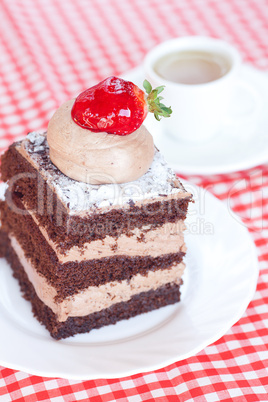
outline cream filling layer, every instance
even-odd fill
[[[10,236],[11,244],[21,263],[40,300],[52,310],[57,316],[58,321],[62,322],[66,321],[68,317],[82,317],[102,310],[108,308],[117,303],[125,302],[131,299],[134,295],[156,289],[169,283],[180,284],[180,279],[183,273],[185,267],[184,263],[177,264],[165,270],[149,271],[147,275],[143,276],[139,274],[135,275],[131,280],[124,280],[120,282],[114,281],[97,287],[91,286],[75,295],[69,296],[61,302],[57,303],[55,299],[57,291],[43,276],[36,272],[29,259],[26,258],[23,250],[15,237]]]
[[[132,230],[130,236],[123,234],[117,238],[111,236],[107,236],[103,239],[93,241],[89,243],[85,243],[82,248],[75,246],[63,253],[57,248],[57,244],[52,241],[45,228],[40,225],[37,218],[33,212],[28,211],[44,237],[56,254],[60,263],[66,263],[72,261],[82,261],[106,257],[112,257],[116,255],[126,255],[131,257],[136,256],[151,256],[155,258],[163,254],[176,253],[180,251],[186,252],[183,233],[186,227],[183,221],[179,221],[175,223],[167,223],[156,229],[150,230],[150,226]]]

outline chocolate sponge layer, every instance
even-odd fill
[[[12,188],[10,189],[11,193],[8,197],[16,202],[21,199],[28,209],[36,210],[39,221],[46,229],[50,238],[60,247],[70,249],[74,243],[80,248],[84,242],[89,242],[93,240],[102,239],[107,236],[118,237],[123,233],[127,233],[135,228],[140,228],[148,224],[152,229],[159,227],[168,222],[176,222],[181,219],[185,219],[189,202],[192,198],[190,197],[167,200],[165,196],[159,195],[160,200],[138,206],[134,202],[126,208],[114,209],[104,213],[100,211],[91,214],[87,217],[83,217],[78,215],[69,215],[68,211],[37,170],[16,150],[16,143],[11,145],[2,158],[1,172],[3,181],[13,180]],[[51,162],[48,155],[44,152],[39,152],[42,159],[42,166],[48,171],[54,171],[56,168]],[[40,200],[40,187],[42,190],[42,197]],[[23,172],[23,177],[18,176]]]
[[[56,253],[47,242],[33,220],[30,214],[26,210],[24,215],[20,215],[10,209],[5,202],[0,205],[2,209],[2,226],[4,230],[14,236],[20,244],[27,259],[29,259],[34,268],[47,279],[49,283],[55,287],[58,293],[57,299],[60,301],[66,297],[77,293],[90,286],[98,286],[113,281],[129,280],[136,274],[146,275],[150,271],[154,271],[166,269],[181,262],[185,254],[178,248],[178,253],[164,254],[156,258],[149,256],[140,256],[130,257],[126,255],[118,255],[111,257],[81,261],[83,262],[74,261],[68,262],[63,264],[59,263]]]
[[[58,340],[80,333],[85,333],[98,328],[115,323],[121,320],[128,319],[137,315],[151,311],[167,305],[177,303],[180,299],[180,286],[175,284],[169,284],[161,287],[154,291],[144,292],[134,296],[127,302],[123,302],[116,304],[109,308],[83,317],[70,317],[64,322],[58,322],[57,318],[50,308],[45,305],[37,296],[34,289],[16,255],[9,244],[6,243],[5,255],[12,268],[14,277],[19,281],[21,290],[25,299],[31,302],[33,313],[40,323],[44,325],[50,333],[52,337]],[[6,241],[6,235],[0,229],[0,241]]]

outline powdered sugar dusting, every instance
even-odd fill
[[[3,182],[1,183],[0,184],[0,199],[1,201],[5,201],[5,192],[8,186],[8,184]]]
[[[160,152],[156,151],[154,159],[150,168],[145,174],[136,181],[120,184],[115,183],[111,184],[93,185],[80,182],[73,180],[61,173],[53,163],[49,160],[49,149],[46,137],[46,133],[30,132],[23,142],[24,147],[30,158],[43,176],[45,176],[48,182],[61,200],[69,210],[70,214],[74,214],[112,206],[122,206],[132,205],[139,201],[148,200],[163,196],[164,197],[172,194],[185,193],[186,191],[177,179],[175,174],[172,169],[168,166]]]

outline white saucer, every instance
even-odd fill
[[[186,241],[188,250],[181,302],[107,327],[60,341],[53,340],[45,329],[32,315],[30,303],[22,298],[16,281],[12,276],[10,268],[4,259],[0,259],[0,365],[47,377],[60,377],[78,380],[105,378],[116,378],[157,369],[196,354],[206,346],[220,338],[242,316],[254,294],[258,275],[258,262],[254,244],[246,228],[221,202],[204,190],[192,185],[185,185],[194,194],[195,204],[191,204],[187,221]]]
[[[250,119],[251,107],[251,100],[248,93],[242,88],[238,89],[230,107],[233,112],[234,117],[240,117],[233,123],[229,123],[221,129],[221,133],[208,142],[201,144],[180,142],[170,137],[165,131],[165,123],[163,118],[161,122],[156,121],[153,116],[148,116],[145,122],[146,125],[153,135],[157,146],[164,155],[166,160],[173,168],[177,172],[183,174],[211,174],[228,173],[234,171],[242,170],[268,162],[268,74],[243,64],[240,76],[240,81],[243,82],[255,92],[259,100],[258,117],[254,119]],[[123,77],[128,80],[132,81],[142,88],[142,83],[145,75],[141,66],[124,74]],[[246,114],[245,120],[239,116],[243,113]],[[249,114],[246,113],[248,108]]]

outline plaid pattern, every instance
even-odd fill
[[[118,75],[140,64],[146,52],[160,41],[179,36],[197,34],[218,37],[235,44],[246,61],[263,70],[268,69],[268,5],[267,0],[110,0],[24,0],[1,0],[0,8],[0,150],[4,150],[11,142],[24,136],[27,131],[45,128],[52,113],[63,101],[75,96],[85,88],[109,75]],[[268,247],[268,166],[260,166],[250,170],[231,174],[203,177],[184,177],[206,188],[232,208],[234,216],[238,215],[249,229],[259,250],[260,274],[256,293],[245,314],[223,337],[195,356],[156,371],[113,380],[77,381],[43,378],[0,367],[0,402],[15,401],[89,401],[93,402],[106,401],[210,401],[268,401],[268,329]]]

